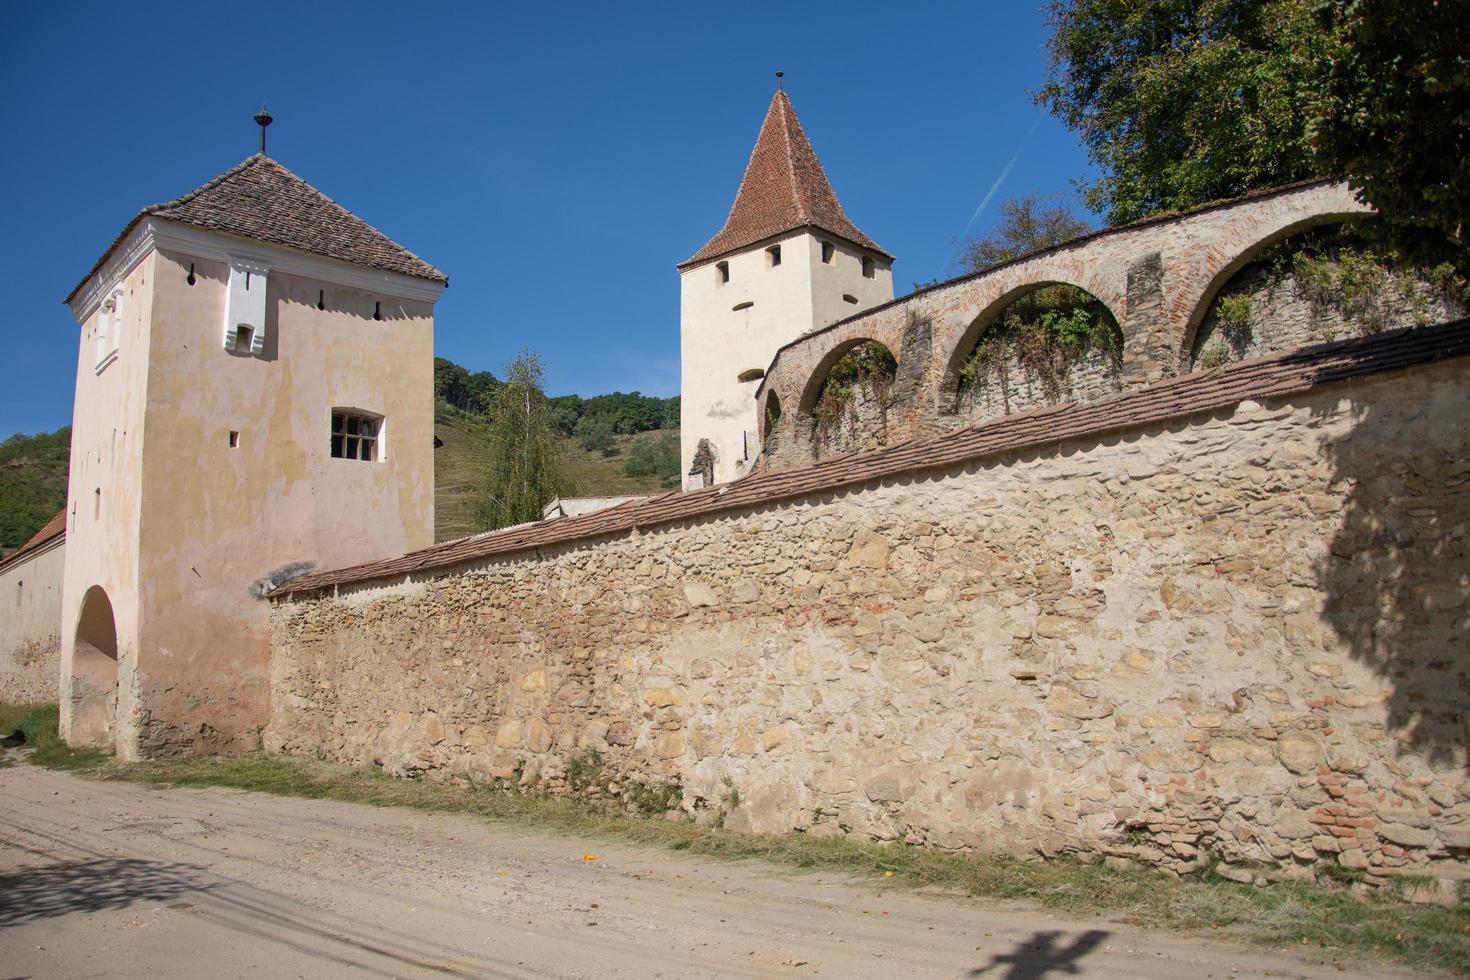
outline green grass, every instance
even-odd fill
[[[378,772],[304,758],[257,754],[240,757],[123,764],[95,752],[72,752],[55,739],[56,707],[0,708],[0,733],[17,726],[26,731],[31,763],[66,769],[90,778],[137,782],[150,787],[226,787],[289,796],[463,814],[532,830],[637,843],[727,860],[760,860],[777,867],[853,874],[883,887],[934,887],[964,895],[1023,901],[1076,916],[1097,916],[1186,935],[1210,935],[1273,948],[1289,947],[1332,961],[1359,964],[1365,957],[1465,974],[1470,971],[1470,909],[1411,904],[1382,891],[1363,898],[1343,887],[1292,882],[1257,888],[1207,876],[1180,882],[1148,870],[1115,870],[1102,865],[1060,860],[1037,863],[994,854],[964,854],[845,838],[813,838],[800,834],[754,836],[688,822],[638,818],[581,801],[523,794],[499,787],[478,787],[399,779]]]
[[[474,505],[488,460],[488,428],[481,418],[441,406],[435,421],[435,435],[444,444],[435,450],[435,481],[436,541],[444,541],[475,533]],[[578,496],[607,496],[662,493],[671,488],[655,477],[628,477],[623,471],[627,448],[638,436],[616,435],[613,449],[607,453],[583,450],[572,437],[564,437],[560,444],[566,475],[576,482]]]

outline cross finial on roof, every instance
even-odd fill
[[[273,122],[273,118],[270,114],[264,102],[261,108],[254,116],[254,120],[260,128],[260,148],[259,152],[264,155],[266,151],[266,128]]]
[[[784,71],[777,69],[775,73],[778,85],[778,91],[784,91],[782,80],[784,75]]]

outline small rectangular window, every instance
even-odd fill
[[[240,433],[233,430],[229,432],[228,441],[229,448],[238,448]]]
[[[766,251],[768,256],[768,266],[773,267],[781,265],[781,246],[778,244],[767,247]]]
[[[730,282],[730,274],[729,265],[727,261],[716,262],[716,267],[719,283],[724,284]]]
[[[377,444],[379,436],[381,419],[346,411],[333,411],[330,443],[332,457],[368,461],[377,460]]]
[[[835,246],[830,242],[823,241],[821,244],[821,261],[825,264],[833,264],[835,260]]]
[[[862,275],[866,278],[871,279],[875,277],[875,263],[872,257],[864,256],[862,259]]]

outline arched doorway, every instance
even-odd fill
[[[72,721],[69,742],[80,745],[112,745],[118,688],[118,661],[117,638],[112,606],[106,592],[100,586],[93,586],[84,595],[77,623],[71,662],[70,693]]]
[[[1123,337],[1113,310],[1090,292],[1068,283],[1042,282],[1018,287],[980,313],[961,337],[952,354],[945,375],[940,410],[971,423],[1070,400],[1089,402],[1119,391]]]

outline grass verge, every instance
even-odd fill
[[[632,817],[582,801],[520,794],[505,789],[405,780],[366,770],[304,758],[258,754],[248,756],[124,764],[96,751],[68,749],[56,736],[56,706],[0,706],[0,733],[23,732],[30,762],[92,778],[135,782],[154,787],[226,787],[290,796],[464,814],[534,829],[653,845],[721,859],[754,859],[789,868],[842,872],[867,877],[884,886],[931,886],[975,896],[1026,901],[1069,914],[1100,916],[1146,927],[1232,938],[1267,947],[1290,947],[1337,962],[1355,962],[1366,956],[1416,966],[1470,974],[1470,908],[1417,905],[1380,892],[1363,898],[1344,888],[1308,883],[1282,883],[1259,889],[1207,875],[1180,882],[1146,869],[1122,870],[1073,861],[1030,862],[996,854],[964,854],[846,838],[812,838],[802,834],[750,835],[687,822]]]

